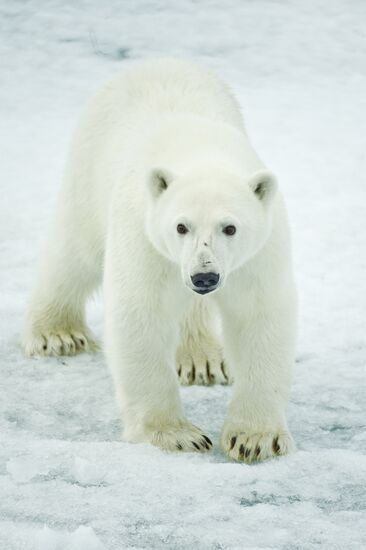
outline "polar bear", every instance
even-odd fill
[[[53,228],[30,302],[22,343],[27,355],[68,355],[96,349],[96,344],[85,322],[85,301],[102,281],[105,305],[105,349],[123,419],[124,439],[133,442],[147,442],[169,451],[205,451],[211,449],[211,438],[185,418],[179,395],[179,376],[183,383],[225,383],[233,377],[233,394],[221,436],[221,445],[230,458],[249,463],[290,452],[295,446],[287,425],[285,409],[289,394],[296,333],[296,295],[291,259],[289,231],[284,203],[273,174],[264,166],[249,141],[237,101],[221,79],[193,63],[170,58],[137,63],[104,87],[87,108],[73,141]],[[225,364],[215,324],[215,311],[221,318]]]

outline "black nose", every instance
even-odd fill
[[[208,273],[198,273],[192,276],[191,275],[191,280],[195,288],[194,289],[197,293],[204,294],[209,293],[215,289],[218,283],[220,278],[219,274],[213,273],[212,271]]]

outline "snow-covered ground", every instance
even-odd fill
[[[19,550],[224,549],[357,549],[366,548],[366,430],[365,426],[366,298],[366,183],[364,166],[366,115],[366,4],[361,0],[224,0],[192,0],[28,1],[1,1],[0,6],[0,347],[0,550]],[[286,196],[293,229],[294,252],[301,303],[300,336],[289,420],[299,451],[292,456],[253,466],[229,462],[219,448],[218,439],[231,389],[222,387],[181,389],[188,417],[211,434],[216,447],[209,455],[165,454],[150,446],[122,444],[110,377],[102,354],[63,359],[27,360],[18,348],[22,320],[36,262],[54,207],[70,136],[80,112],[98,85],[135,59],[168,54],[199,60],[225,76],[241,101],[250,135],[265,162],[277,173]],[[99,337],[102,333],[102,307],[98,301],[90,307],[90,324]]]

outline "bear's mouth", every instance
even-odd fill
[[[200,288],[194,287],[192,290],[197,293],[201,295],[204,295],[209,293],[217,289],[218,287],[217,285],[209,288]]]

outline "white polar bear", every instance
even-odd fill
[[[94,350],[95,343],[85,324],[85,301],[103,279],[105,302],[105,347],[123,417],[125,439],[134,442],[147,441],[164,449],[189,451],[210,449],[212,443],[204,433],[185,419],[180,400],[175,361],[183,383],[226,383],[228,378],[213,325],[212,307],[218,308],[222,321],[225,358],[234,380],[233,395],[221,437],[223,449],[233,459],[250,462],[290,452],[294,444],[287,427],[285,409],[289,394],[296,330],[296,295],[293,277],[288,226],[284,204],[274,177],[259,160],[246,134],[238,104],[222,81],[196,65],[173,59],[147,61],[130,69],[104,87],[88,107],[73,142],[54,226],[30,305],[22,343],[28,355],[59,355]]]

